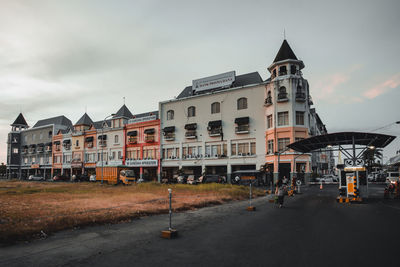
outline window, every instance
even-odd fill
[[[221,113],[220,112],[220,104],[219,102],[215,102],[211,104],[211,114]]]
[[[267,118],[267,127],[268,129],[273,127],[272,122],[272,115],[268,115]]]
[[[278,126],[281,126],[288,125],[288,112],[278,112]]]
[[[304,112],[300,111],[296,111],[296,124],[299,125],[304,125]]]
[[[32,136],[32,141],[34,141],[36,137],[36,135],[34,133]]]
[[[273,70],[273,75],[272,75],[274,79],[276,76],[276,69]]]
[[[74,146],[78,147],[79,145],[79,140],[76,140],[76,145]]]
[[[196,108],[194,106],[190,106],[188,109],[188,117],[195,117],[196,115]]]
[[[233,156],[237,154],[236,149],[236,143],[232,143],[231,146],[231,155]]]
[[[41,141],[43,138],[43,133],[40,133],[39,138]]]
[[[273,154],[274,152],[274,144],[273,146],[274,141],[272,140],[268,140],[267,154]]]
[[[237,109],[239,110],[243,109],[247,109],[247,98],[239,98],[237,101]]]
[[[13,154],[18,154],[18,148],[13,148]]]
[[[49,131],[48,133],[48,137],[51,138],[52,136],[52,131]]]
[[[251,155],[255,155],[256,153],[256,143],[255,142],[251,142],[250,145],[250,153]]]
[[[280,152],[284,152],[282,151],[286,150],[286,146],[290,144],[290,138],[279,138],[278,141],[278,151]]]
[[[118,143],[118,135],[115,135],[114,139],[114,143]]]
[[[279,75],[281,76],[282,75],[286,75],[287,74],[287,70],[286,66],[281,66],[279,69]]]
[[[291,74],[294,74],[292,75],[296,74],[297,69],[295,65],[291,65],[290,70],[291,70]]]
[[[245,155],[249,153],[249,143],[239,143],[238,146],[238,154],[241,155]]]
[[[122,155],[121,151],[118,151],[118,159],[122,159]]]
[[[279,88],[278,96],[278,100],[285,100],[287,99],[287,95],[286,88],[283,86]]]
[[[27,142],[28,137],[26,135],[24,138],[25,142]]]
[[[173,120],[174,118],[174,110],[168,110],[167,113],[167,120]]]
[[[112,155],[111,159],[115,159],[116,154],[114,150],[112,153]]]

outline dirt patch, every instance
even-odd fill
[[[147,183],[130,186],[116,186],[87,183],[56,183],[38,182],[0,181],[0,232],[0,242],[4,243],[41,237],[60,230],[91,225],[109,223],[117,223],[143,216],[168,213],[168,187],[173,189],[173,209],[177,212],[215,205],[234,200],[240,200],[248,198],[248,187],[240,186],[215,184],[191,185],[165,185],[157,183]],[[264,191],[255,189],[254,197],[264,195]]]

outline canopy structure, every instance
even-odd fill
[[[320,135],[301,140],[290,144],[287,147],[294,150],[299,152],[306,153],[325,148],[328,146],[357,145],[371,146],[377,148],[384,148],[396,138],[395,136],[374,133],[356,132],[339,132],[331,134]]]

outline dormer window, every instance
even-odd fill
[[[287,75],[287,67],[285,66],[281,66],[279,69],[279,76],[286,75]]]

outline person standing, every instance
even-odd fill
[[[284,203],[285,186],[282,182],[279,181],[276,187],[275,194],[278,198],[279,209],[280,208],[282,208]]]

